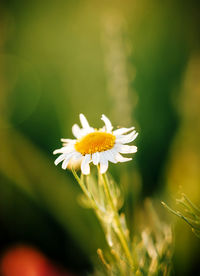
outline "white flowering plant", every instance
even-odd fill
[[[55,150],[53,154],[60,154],[55,161],[55,166],[62,162],[62,169],[70,168],[75,178],[82,189],[83,193],[79,198],[79,202],[85,207],[93,209],[103,228],[108,245],[109,251],[104,254],[102,249],[97,249],[97,253],[103,265],[104,269],[96,268],[94,274],[97,275],[169,275],[170,271],[170,262],[172,253],[171,246],[172,241],[171,228],[161,223],[155,230],[155,226],[149,226],[142,231],[142,233],[131,238],[126,222],[125,214],[120,211],[123,204],[123,198],[119,187],[113,179],[111,175],[107,173],[109,162],[114,163],[131,161],[132,158],[123,156],[120,154],[129,154],[138,152],[136,145],[127,145],[135,140],[138,134],[134,127],[126,128],[119,128],[114,131],[110,120],[103,114],[101,118],[105,124],[102,128],[98,129],[91,127],[83,114],[80,114],[81,128],[76,124],[72,126],[72,131],[76,139],[61,139],[63,146],[59,149]],[[93,163],[98,170],[91,171],[90,165]],[[80,167],[81,173],[79,174],[75,169]],[[153,207],[151,207],[151,214],[153,216]],[[160,223],[158,219],[156,225]]]

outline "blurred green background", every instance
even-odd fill
[[[125,207],[130,227],[133,220],[133,208],[149,195],[156,200],[173,201],[177,196],[179,189],[198,205],[200,197],[200,70],[199,1],[164,1],[148,0],[136,1],[117,1],[79,0],[41,1],[5,0],[0,3],[0,250],[2,254],[6,248],[17,243],[24,243],[34,245],[56,262],[82,275],[92,270],[92,260],[96,259],[96,248],[106,246],[102,230],[93,213],[80,207],[76,200],[80,191],[70,172],[54,166],[53,150],[61,146],[60,137],[72,138],[71,125],[78,122],[78,113],[84,113],[91,124],[97,127],[101,127],[100,116],[104,113],[109,117],[115,126],[130,126],[135,125],[140,134],[137,140],[138,152],[129,164],[110,165],[110,171],[125,191],[126,203]],[[200,251],[200,244],[187,225],[164,212],[166,219],[175,221],[174,232],[175,236],[174,265],[175,275],[197,275],[200,271],[198,266]],[[164,208],[158,204],[160,209]]]

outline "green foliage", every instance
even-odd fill
[[[200,209],[193,203],[190,200],[185,194],[184,195],[183,193],[181,198],[176,200],[179,210],[175,210],[169,207],[166,203],[162,202],[163,206],[165,206],[169,211],[177,216],[183,220],[190,226],[192,230],[199,239],[200,237]]]
[[[126,222],[125,214],[119,212],[123,203],[123,199],[119,187],[109,174],[109,176],[99,174],[95,175],[83,176],[79,177],[75,170],[71,169],[84,194],[79,197],[79,201],[84,207],[93,209],[97,216],[104,230],[105,236],[108,246],[107,250],[98,249],[97,253],[103,266],[101,267],[96,266],[95,275],[164,275],[169,275],[171,268],[171,262],[173,245],[171,227],[165,223],[160,221],[156,213],[150,200],[146,200],[145,205],[144,218],[148,217],[151,219],[151,223],[146,225],[141,232],[135,233],[133,238],[130,237],[128,228]]]

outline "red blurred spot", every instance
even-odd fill
[[[20,246],[13,248],[8,251],[3,255],[0,266],[1,274],[3,276],[68,276],[72,275],[68,273],[60,271],[57,267],[53,266],[47,258],[41,253],[37,250],[33,248],[26,246]]]

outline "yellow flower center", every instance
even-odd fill
[[[83,155],[88,154],[92,154],[96,152],[100,152],[105,151],[110,149],[114,147],[116,137],[112,134],[105,132],[96,131],[91,133],[90,133],[78,140],[75,145],[75,149]]]

